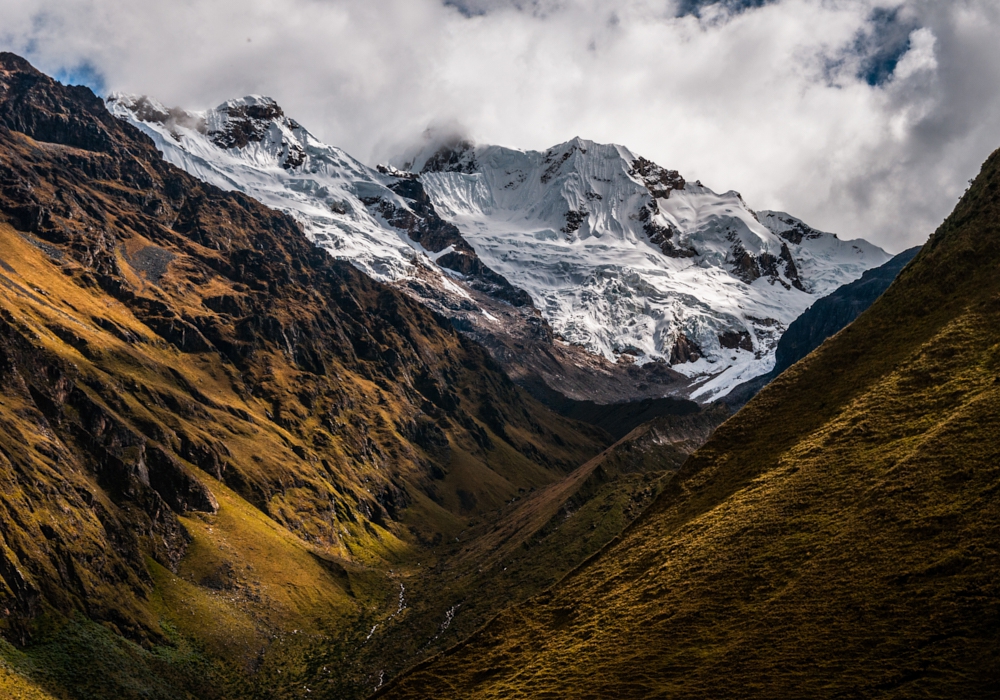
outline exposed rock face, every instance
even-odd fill
[[[284,116],[282,109],[271,100],[261,100],[256,103],[227,105],[218,113],[223,118],[219,127],[208,131],[209,137],[219,146],[226,149],[243,148],[252,142],[263,142],[273,121]]]
[[[802,283],[793,257],[786,243],[782,243],[779,255],[776,256],[766,251],[756,255],[747,251],[739,240],[734,237],[731,252],[733,274],[740,279],[749,284],[763,277],[769,281],[772,285],[776,283],[783,286],[787,289],[795,288],[801,291],[807,291]]]
[[[720,334],[719,339],[720,345],[724,348],[732,350],[741,349],[748,351],[753,351],[753,343],[750,334],[746,332],[739,333],[735,332],[727,332],[729,333]]]
[[[560,230],[564,233],[571,234],[579,230],[581,226],[588,216],[588,212],[584,210],[572,210],[565,213],[566,225]]]
[[[632,174],[641,178],[654,199],[668,199],[672,191],[685,189],[686,183],[684,178],[676,171],[666,169],[644,158],[640,157],[632,162]]]
[[[697,256],[697,251],[690,247],[678,247],[678,242],[680,238],[679,232],[672,226],[658,223],[653,216],[659,211],[655,199],[650,204],[640,210],[639,218],[643,223],[643,229],[652,245],[658,247],[663,254],[673,258],[689,258]]]
[[[389,183],[389,188],[407,202],[403,208],[384,198],[377,197],[364,200],[366,205],[373,209],[390,225],[404,232],[413,241],[432,253],[440,253],[433,261],[440,267],[458,273],[465,284],[487,296],[518,307],[531,306],[531,298],[525,291],[515,288],[505,279],[484,264],[454,225],[441,219],[437,214],[420,181],[411,177],[401,176]],[[425,295],[419,295],[420,299],[426,302]]]
[[[797,362],[821,345],[827,338],[831,337],[851,323],[876,301],[888,288],[905,266],[918,252],[920,248],[913,248],[899,254],[882,266],[865,272],[860,279],[843,286],[831,294],[820,299],[789,326],[778,342],[776,352],[776,364],[773,370],[736,388],[725,402],[736,409],[749,401],[757,392]]]
[[[474,172],[478,166],[475,158],[474,145],[470,140],[458,140],[443,146],[427,159],[417,171],[422,172],[455,172],[470,173]],[[412,162],[405,170],[414,170]]]
[[[697,361],[701,356],[701,352],[699,348],[683,334],[680,334],[677,339],[673,350],[671,354],[671,364],[680,364]]]
[[[769,226],[775,233],[788,242],[799,245],[805,240],[815,240],[821,238],[824,234],[796,218],[781,212],[761,212],[761,222]]]

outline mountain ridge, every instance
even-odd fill
[[[461,142],[431,149],[391,166],[369,169],[340,150],[320,143],[269,99],[257,96],[231,101],[199,114],[170,110],[144,97],[111,95],[108,108],[150,135],[170,162],[226,188],[236,188],[297,216],[312,241],[452,318],[458,327],[490,348],[512,376],[528,385],[538,381],[574,399],[592,398],[578,393],[577,365],[583,362],[606,379],[606,402],[677,395],[705,401],[720,397],[744,378],[769,371],[778,335],[815,294],[825,293],[886,258],[883,251],[863,241],[842,242],[781,213],[751,211],[736,191],[720,195],[615,145],[603,145],[577,138],[541,154]],[[262,111],[260,119],[246,115],[244,103]]]

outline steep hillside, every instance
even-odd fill
[[[447,320],[311,245],[293,219],[239,193],[221,191],[164,162],[149,138],[111,115],[89,89],[59,85],[12,54],[0,54],[0,481],[0,689],[11,674],[58,697],[267,697],[300,671],[314,683],[322,672],[303,666],[312,646],[338,647],[343,663],[351,663],[369,628],[403,609],[396,572],[434,558],[438,546],[519,494],[560,480],[607,445],[606,434],[549,412],[513,385],[484,350],[457,333]]]
[[[468,641],[420,667],[384,691],[381,698],[899,697],[988,698],[1000,692],[1000,301],[1000,152],[994,154],[951,216],[881,298],[855,322],[769,385],[690,459],[647,513],[616,542],[549,592],[501,615]]]

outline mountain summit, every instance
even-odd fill
[[[405,165],[417,171],[440,216],[455,224],[486,264],[529,293],[559,338],[615,361],[625,355],[639,363],[662,361],[695,382],[694,398],[723,396],[738,380],[764,373],[773,365],[775,345],[783,330],[815,300],[890,258],[884,251],[863,240],[843,241],[781,212],[754,212],[734,190],[720,194],[625,149],[576,138],[541,153],[461,142],[412,157]]]

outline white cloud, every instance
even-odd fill
[[[871,239],[894,250],[923,241],[950,209],[989,152],[1000,144],[1000,68],[995,48],[1000,37],[1000,6],[993,0],[906,0],[784,0],[734,16],[717,6],[696,17],[677,18],[674,0],[465,0],[466,13],[439,0],[225,0],[218,2],[133,3],[122,0],[0,0],[0,46],[24,54],[49,72],[89,65],[102,74],[108,88],[152,94],[163,102],[197,109],[246,93],[267,93],[318,135],[366,160],[385,159],[406,139],[416,139],[429,124],[461,124],[477,140],[527,148],[545,148],[577,135],[620,144],[720,190],[739,189],[753,207],[786,209],[821,228]],[[861,77],[871,42],[892,34],[869,21],[879,7],[909,42],[907,52],[881,67],[892,78],[874,88]]]
[[[906,80],[922,71],[932,72],[938,67],[935,52],[936,38],[931,29],[927,28],[921,28],[912,32],[909,37],[910,48],[897,65],[894,75],[897,80]]]

